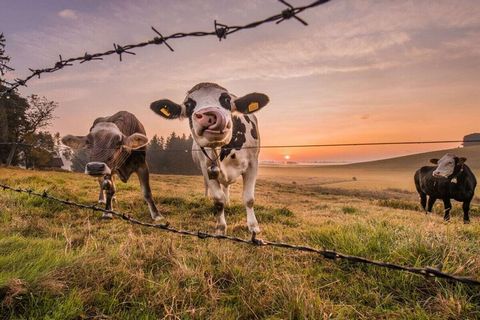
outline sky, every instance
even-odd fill
[[[333,0],[329,3],[299,14],[310,25],[304,26],[293,19],[236,33],[221,41],[213,37],[178,39],[169,42],[176,52],[171,52],[164,46],[151,46],[136,50],[136,55],[124,55],[122,62],[115,56],[67,68],[31,81],[28,87],[20,90],[22,95],[37,94],[58,102],[57,117],[49,130],[63,134],[85,135],[95,118],[123,110],[133,112],[144,125],[150,138],[155,134],[165,136],[172,132],[189,134],[188,121],[164,120],[148,109],[150,103],[163,97],[181,103],[187,91],[200,81],[216,82],[238,96],[253,92],[262,92],[270,96],[270,104],[257,113],[262,145],[317,144],[414,140],[442,140],[461,139],[466,134],[480,131],[480,4],[475,0],[442,1],[438,0],[397,1],[393,0]],[[114,43],[123,44],[140,42],[154,37],[150,25],[165,35],[177,32],[212,31],[214,19],[228,25],[246,24],[278,13],[284,9],[284,5],[275,0],[203,0],[189,1],[159,0],[155,1],[87,0],[0,0],[0,28],[7,40],[6,50],[16,71],[7,74],[9,79],[26,76],[29,68],[41,68],[53,65],[60,55],[69,57],[110,50]],[[280,160],[289,155],[292,161],[363,161],[456,146],[449,145],[393,146],[291,149],[262,149],[260,160]],[[291,0],[292,5],[306,5],[309,1]]]

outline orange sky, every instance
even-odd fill
[[[172,131],[188,133],[188,122],[166,121],[153,114],[148,107],[152,101],[165,97],[181,103],[186,91],[200,81],[216,82],[238,95],[256,91],[268,94],[272,102],[258,113],[262,145],[309,144],[407,140],[440,140],[461,139],[465,134],[479,131],[480,71],[480,7],[476,1],[333,1],[301,15],[310,25],[306,27],[293,20],[231,35],[228,39],[220,42],[214,38],[172,41],[175,52],[159,47],[138,50],[136,56],[125,56],[122,64],[116,57],[72,67],[31,82],[30,86],[21,90],[22,94],[37,93],[59,102],[58,117],[51,129],[62,133],[85,134],[95,118],[123,110],[130,110],[143,122],[150,137],[154,134],[167,135]],[[9,78],[24,76],[27,67],[44,67],[56,61],[59,52],[65,57],[82,55],[86,51],[91,52],[108,50],[113,42],[122,44],[141,41],[152,36],[149,29],[152,24],[164,34],[180,31],[210,30],[213,18],[230,24],[240,24],[275,14],[283,9],[282,3],[263,1],[164,1],[161,5],[153,1],[104,1],[97,3],[76,0],[31,3],[24,1],[9,2],[0,14],[0,27],[7,39],[7,51],[16,70]],[[294,161],[309,160],[358,161],[450,147],[455,145],[399,146],[261,150],[261,160],[280,160],[288,153]],[[309,1],[291,1],[298,6]]]

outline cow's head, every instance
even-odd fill
[[[159,100],[151,103],[150,107],[154,112],[167,119],[188,118],[193,138],[200,147],[219,147],[228,143],[232,137],[232,112],[238,112],[247,114],[255,112],[262,108],[269,102],[269,98],[265,94],[259,93],[251,93],[239,98],[228,92],[225,88],[213,83],[200,83],[193,87],[187,94],[183,104],[178,104],[166,99]]]
[[[445,154],[442,158],[438,159],[431,159],[430,162],[437,165],[437,167],[432,173],[434,177],[442,177],[447,178],[461,170],[463,166],[467,159],[463,157],[458,157],[453,154]]]
[[[125,161],[131,150],[142,148],[148,143],[148,138],[144,135],[139,133],[135,133],[129,136],[125,136],[114,123],[108,122],[100,122],[90,129],[89,135],[83,136],[78,136],[68,135],[62,138],[62,143],[70,147],[75,150],[84,149],[88,150],[89,161],[85,167],[85,173],[94,176],[100,176],[109,174]]]

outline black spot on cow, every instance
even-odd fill
[[[227,145],[222,146],[220,154],[220,160],[222,161],[234,150],[241,150],[242,146],[246,141],[246,127],[239,117],[232,117],[233,124],[232,133],[232,137],[230,141]]]
[[[257,128],[255,122],[252,121],[251,123],[252,125],[251,134],[253,138],[253,139],[257,140],[258,138],[258,133]]]
[[[247,122],[248,123],[252,122],[251,121],[248,115],[244,115],[244,117]]]
[[[228,109],[226,110],[231,110],[231,98],[229,94],[225,92],[221,94],[219,98],[219,102],[223,108]]]
[[[184,104],[186,108],[186,113],[187,117],[191,118],[196,105],[196,101],[190,98],[188,98],[185,102]]]

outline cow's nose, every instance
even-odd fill
[[[222,111],[215,107],[209,107],[198,111],[194,114],[194,118],[197,123],[205,129],[212,131],[217,131],[222,132],[226,127],[228,122],[226,115]]]
[[[85,168],[85,173],[90,175],[93,176],[100,176],[111,173],[111,170],[106,163],[100,162],[88,162]]]

